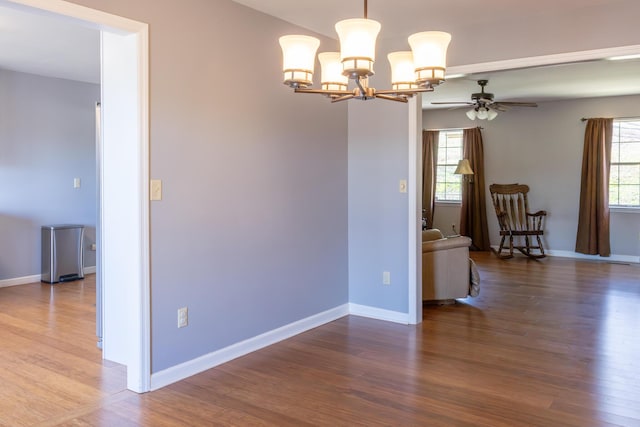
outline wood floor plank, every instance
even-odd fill
[[[425,306],[423,324],[410,326],[348,316],[151,393],[139,395],[125,390],[125,368],[102,360],[94,338],[95,284],[92,278],[53,286],[41,283],[0,289],[0,426],[313,426],[580,426],[640,426],[640,266],[551,258],[535,261],[519,256],[505,262],[487,253],[473,253],[482,281],[480,295],[448,306]]]

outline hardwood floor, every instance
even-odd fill
[[[90,279],[53,286],[37,284],[0,289],[0,425],[71,426],[95,425],[114,426],[292,425],[363,426],[391,425],[432,426],[640,426],[640,266],[552,258],[536,261],[520,257],[503,261],[490,254],[474,254],[482,279],[481,295],[450,306],[425,306],[422,325],[408,326],[349,316],[151,393],[140,395],[125,391],[124,372],[121,366],[101,362],[94,336],[94,285]]]

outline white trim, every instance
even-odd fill
[[[620,255],[613,254],[608,257],[602,257],[598,255],[590,255],[579,253],[573,251],[559,250],[546,250],[545,253],[547,256],[568,258],[584,260],[588,260],[606,262],[633,263],[640,263],[640,256]],[[500,247],[497,245],[490,245],[493,249],[497,250]]]
[[[456,66],[452,66],[447,69],[447,74],[468,74],[485,72],[506,70],[558,64],[581,62],[599,60],[611,57],[636,54],[640,53],[640,45],[631,45],[627,46],[590,50],[538,56],[488,62]]]
[[[621,213],[628,214],[626,213],[636,214],[640,214],[640,207],[624,206],[609,206],[610,212],[611,213]]]
[[[30,284],[41,281],[41,275],[39,274],[37,275],[33,275],[15,278],[7,279],[0,280],[0,288],[15,286],[21,285]]]
[[[421,133],[422,123],[421,97],[419,93],[418,96],[410,98],[408,105],[409,112],[408,129],[408,156],[409,160],[408,169],[408,181],[409,185],[408,194],[408,323],[417,324],[422,322],[421,297],[422,257],[419,248],[422,224],[421,206],[422,202],[422,191],[418,178],[422,173],[422,137]]]
[[[246,340],[161,371],[151,375],[150,389],[155,390],[217,366],[232,360],[276,343],[343,317],[349,314],[349,305],[345,304],[340,306],[281,327]]]
[[[407,313],[398,312],[379,308],[351,303],[349,303],[349,314],[357,316],[365,317],[380,320],[403,324],[410,324],[409,314]]]
[[[91,274],[95,274],[96,272],[96,266],[85,266],[83,269],[83,271],[84,275]]]

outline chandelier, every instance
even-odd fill
[[[317,55],[321,66],[321,89],[308,89],[313,83],[315,58],[320,42],[317,38],[304,35],[288,35],[280,37],[279,41],[283,54],[283,64],[284,84],[290,86],[297,93],[310,93],[327,95],[333,103],[354,98],[364,100],[378,98],[406,103],[416,93],[433,91],[434,87],[445,81],[446,54],[451,35],[445,32],[435,31],[420,32],[407,37],[412,51],[401,51],[388,54],[391,70],[391,89],[379,90],[369,86],[369,77],[374,74],[373,66],[375,61],[376,39],[381,27],[379,22],[367,18],[367,0],[364,0],[364,19],[359,18],[343,20],[335,24],[340,43],[340,52],[324,52]],[[349,90],[349,80],[353,80],[355,88]]]

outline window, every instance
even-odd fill
[[[462,130],[444,130],[439,132],[438,150],[438,154],[436,174],[436,187],[435,196],[437,201],[461,202],[461,175],[455,175],[454,172],[463,155],[463,134]]]
[[[640,118],[628,120],[614,120],[610,172],[609,199],[609,205],[617,207],[640,207]]]

